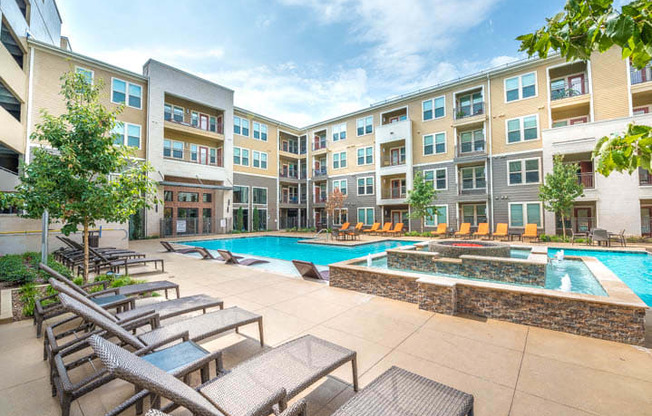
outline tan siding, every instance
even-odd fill
[[[622,59],[618,48],[613,48],[603,54],[594,53],[591,58],[592,80],[594,107],[594,113],[595,121],[624,117],[629,116],[629,104],[627,82],[627,67],[626,62]]]
[[[256,174],[261,175],[274,176],[278,176],[278,126],[266,121],[264,121],[254,116],[245,114],[240,112],[235,112],[236,116],[249,119],[249,137],[242,136],[234,133],[234,146],[249,149],[249,166],[234,165],[234,172]],[[268,169],[262,169],[253,167],[253,150],[268,153]],[[253,121],[268,125],[268,136],[267,141],[258,140],[253,138]]]

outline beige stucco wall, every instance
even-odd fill
[[[269,176],[278,176],[278,140],[279,130],[278,126],[265,120],[259,118],[252,114],[240,112],[236,110],[234,116],[249,119],[249,135],[248,137],[233,133],[234,143],[234,147],[239,147],[249,149],[249,166],[233,165],[234,172],[245,173]],[[253,138],[253,121],[267,125],[268,130],[267,135],[267,141],[258,140]],[[267,169],[253,167],[253,150],[261,152],[266,152],[268,155],[268,160]]]

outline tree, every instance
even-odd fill
[[[252,231],[256,232],[257,231],[259,230],[259,225],[260,221],[259,212],[256,206],[255,208],[254,206],[252,220],[253,224],[252,227]]]
[[[31,163],[21,165],[20,183],[12,196],[15,204],[23,210],[20,215],[29,218],[38,218],[47,210],[51,219],[62,222],[62,232],[67,235],[83,227],[84,257],[84,282],[88,279],[89,261],[88,241],[89,229],[101,220],[126,223],[131,215],[157,201],[155,196],[156,184],[148,177],[152,169],[149,164],[134,162],[131,158],[132,150],[122,144],[122,138],[113,133],[117,115],[123,110],[121,106],[112,111],[108,110],[98,101],[103,85],[102,80],[96,80],[95,85],[88,83],[83,75],[71,72],[62,75],[62,93],[67,111],[58,117],[42,111],[42,123],[37,125],[31,137],[32,142],[49,143],[51,151],[43,147],[34,149]]]
[[[243,208],[239,207],[236,214],[236,231],[241,232],[244,230],[244,219]]]
[[[412,190],[408,191],[408,195],[407,202],[410,206],[410,210],[409,219],[420,219],[420,231],[423,232],[425,219],[431,219],[435,214],[431,209],[433,203],[438,193],[430,183],[426,182],[422,172],[417,172],[414,178]]]
[[[341,192],[339,188],[335,188],[329,195],[325,203],[325,208],[326,212],[330,218],[334,218],[335,211],[339,209],[340,210],[343,208],[345,200],[346,200],[347,196]]]
[[[648,0],[636,0],[622,6],[620,10],[614,6],[614,0],[568,0],[563,11],[551,18],[546,19],[546,25],[534,32],[517,37],[521,42],[520,51],[526,51],[529,56],[537,55],[542,58],[546,58],[551,50],[557,51],[568,61],[577,59],[588,60],[594,51],[604,52],[614,46],[621,47],[623,59],[630,59],[633,66],[639,70],[649,65],[652,58],[652,3]],[[607,177],[613,171],[633,173],[639,166],[650,171],[650,160],[652,152],[652,131],[651,127],[630,124],[624,134],[615,134],[601,138],[596,145],[593,154],[594,159],[600,158],[596,170]]]
[[[544,208],[548,211],[553,212],[561,218],[563,234],[566,238],[566,233],[565,220],[570,217],[575,200],[579,197],[583,196],[583,186],[578,180],[577,173],[579,166],[575,163],[564,163],[561,154],[554,157],[552,173],[546,174],[544,183],[539,186],[539,197],[543,203]]]

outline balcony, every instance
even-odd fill
[[[630,73],[630,81],[631,85],[635,85],[644,83],[652,81],[652,66],[646,66],[644,69],[638,70],[631,66]]]
[[[464,142],[460,143],[455,146],[455,152],[456,158],[470,158],[477,157],[484,158],[488,152],[486,150],[487,146],[486,142],[483,138],[482,140],[476,140],[468,142]]]
[[[210,138],[218,140],[224,140],[223,129],[223,123],[216,124],[215,129],[211,131],[191,124],[185,121],[180,121],[174,118],[165,118],[165,128],[194,136],[195,137],[206,138]]]
[[[281,170],[280,174],[279,172],[279,177],[282,179],[298,180],[299,176],[297,171],[295,170],[290,170],[284,171],[286,170]]]
[[[463,181],[462,183],[460,183],[458,187],[459,193],[459,195],[484,195],[488,192],[486,186],[482,187],[481,186],[477,186],[473,187],[474,186],[465,185]]]
[[[550,88],[551,100],[554,101],[588,94],[589,88],[588,79],[577,79],[567,80],[552,81]]]
[[[478,102],[480,103],[475,103],[471,105],[465,106],[461,106],[454,108],[454,120],[460,120],[465,119],[470,117],[481,116],[485,114],[485,102]]]
[[[582,185],[584,189],[594,189],[595,187],[594,174],[593,172],[583,172],[577,174],[578,182],[578,183]]]
[[[279,202],[282,204],[298,204],[299,202],[299,201],[298,197],[294,196],[290,196],[288,197],[282,197]]]
[[[325,137],[322,137],[318,139],[317,138],[313,141],[312,146],[312,150],[316,152],[317,151],[325,150],[327,147],[327,142]]]
[[[318,169],[314,169],[313,172],[313,178],[323,177],[324,181],[326,179],[327,171],[327,169],[325,168],[322,168]]]
[[[314,198],[314,203],[317,204],[323,204],[325,203],[327,199],[326,195],[315,195]]]
[[[383,125],[376,126],[375,136],[377,145],[378,144],[386,143],[395,141],[404,140],[408,143],[411,143],[412,133],[412,123],[410,119],[405,120]]]

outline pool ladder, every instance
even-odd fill
[[[322,233],[327,232],[327,230],[328,229],[324,228],[320,230],[313,236],[313,239],[318,239]],[[324,240],[328,238],[328,234],[324,234],[325,236]]]

